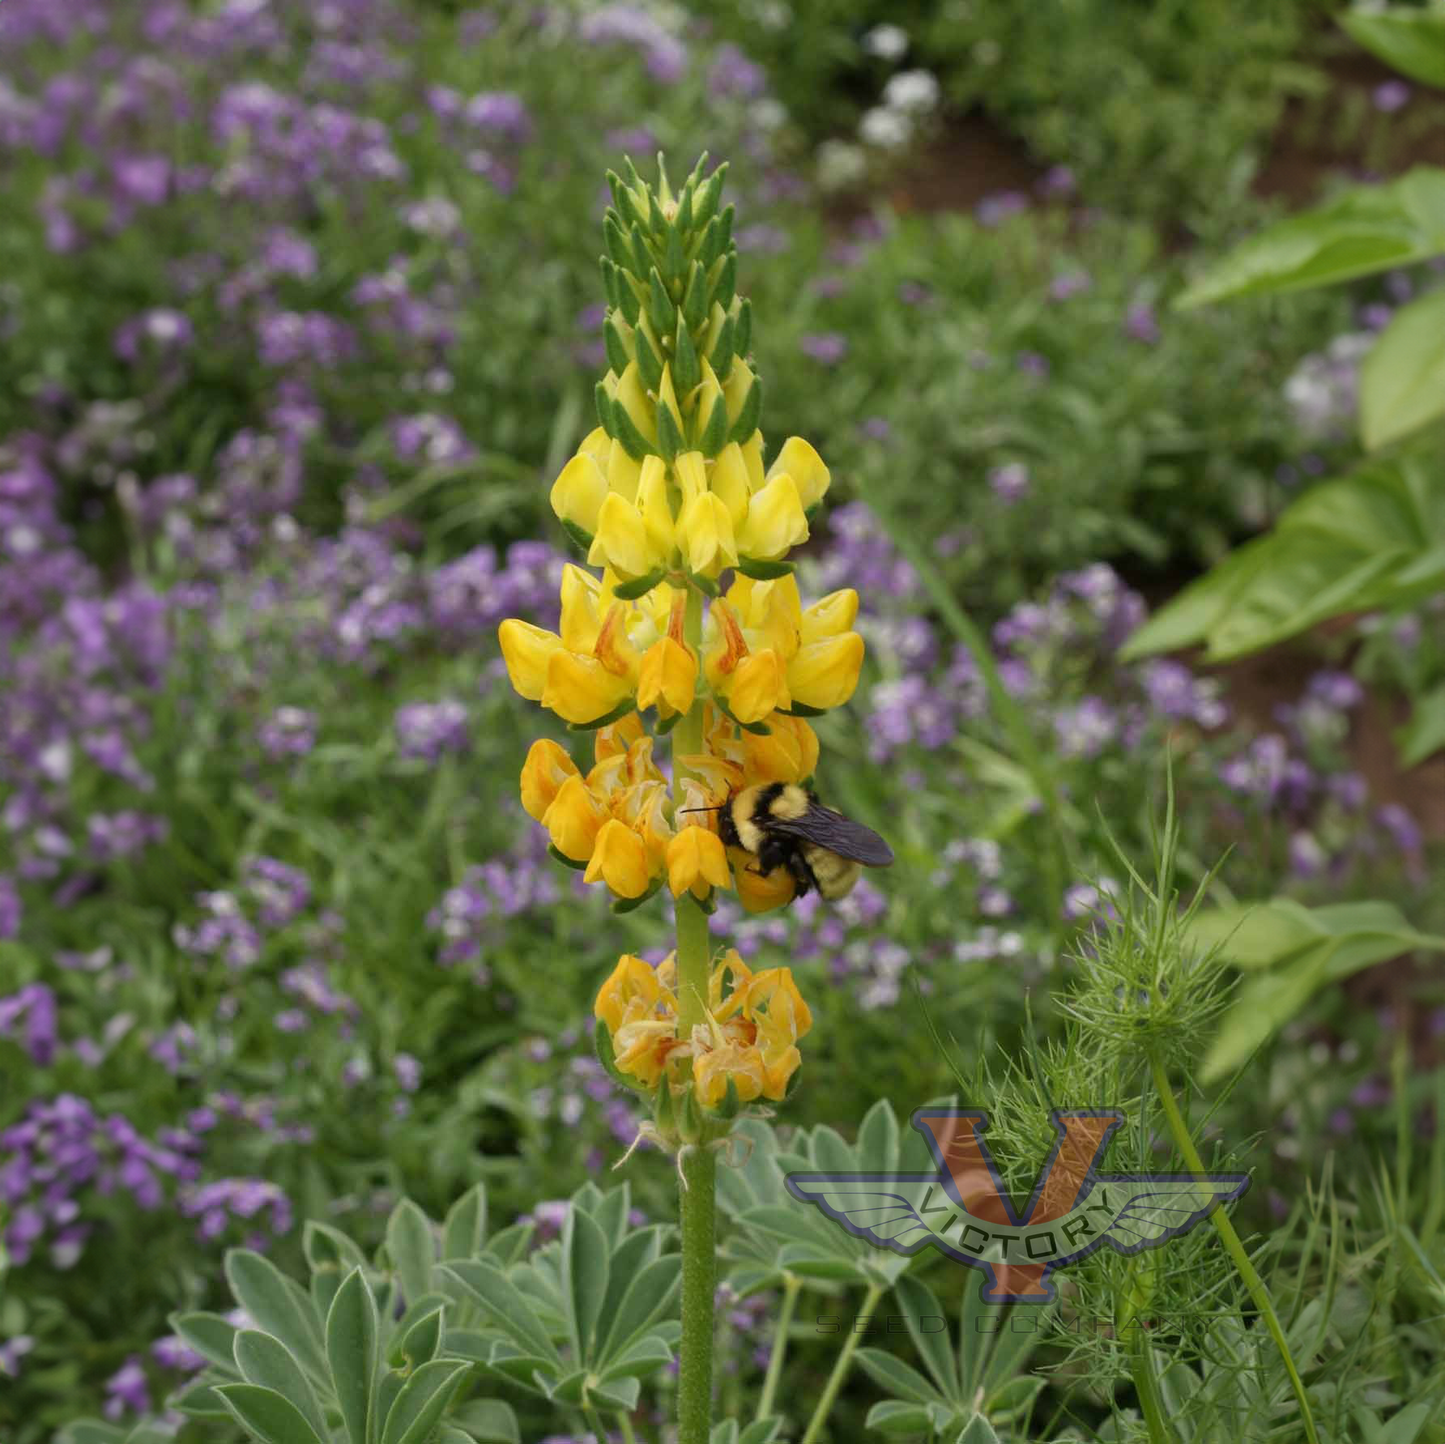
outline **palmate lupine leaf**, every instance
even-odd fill
[[[1429,85],[1445,88],[1445,12],[1394,7],[1389,9],[1348,11],[1338,17],[1339,22],[1355,41],[1393,68],[1413,79]]]

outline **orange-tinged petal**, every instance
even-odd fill
[[[782,659],[770,648],[743,658],[733,673],[727,696],[729,709],[740,723],[758,722],[780,707],[790,706],[787,672]]]
[[[563,646],[561,639],[555,634],[518,619],[506,619],[500,625],[498,631],[499,642],[510,681],[515,690],[527,700],[538,701],[543,697],[550,660]]]
[[[581,777],[577,776],[566,779],[540,820],[547,829],[553,846],[566,857],[577,862],[585,862],[592,856],[596,839],[605,819],[605,813]]]
[[[739,1099],[745,1103],[761,1097],[766,1082],[762,1058],[757,1049],[732,1043],[700,1052],[694,1057],[693,1074],[698,1100],[707,1107],[717,1107],[727,1095],[729,1082],[733,1084]]]
[[[693,825],[683,827],[672,839],[665,852],[669,886],[675,897],[689,890],[699,899],[705,898],[711,887],[727,888],[730,884],[731,877],[724,846],[717,834],[704,827]]]
[[[596,731],[594,745],[594,760],[600,763],[615,755],[626,753],[634,743],[645,735],[642,720],[638,713],[634,712],[618,721]]]
[[[764,719],[769,731],[766,736],[743,732],[741,741],[745,754],[745,781],[749,785],[777,782],[800,782],[812,776],[816,770],[819,752],[816,734],[805,720],[776,712]]]
[[[847,702],[856,688],[864,654],[863,638],[856,632],[848,631],[839,636],[805,644],[800,649],[788,667],[787,682],[794,701],[809,707],[824,709],[835,707]]]
[[[626,898],[640,897],[647,892],[651,880],[648,867],[647,848],[642,838],[624,822],[615,818],[607,821],[599,831],[583,880],[590,884],[602,880],[617,895]]]
[[[780,867],[767,874],[756,872],[756,860],[742,849],[734,849],[731,854],[736,891],[743,906],[751,914],[763,913],[790,903],[796,894],[792,877],[785,868]]]
[[[632,1004],[640,1001],[646,1011],[652,1011],[663,995],[663,989],[655,970],[641,958],[624,954],[619,959],[617,966],[599,990],[594,1006],[594,1015],[613,1032],[619,1027]]]
[[[605,616],[593,650],[595,657],[610,673],[629,682],[629,690],[635,685],[641,661],[637,648],[632,644],[626,629],[629,609],[621,603],[614,602]]]
[[[549,739],[537,739],[529,749],[520,778],[521,799],[526,812],[537,821],[541,821],[563,785],[568,779],[579,775],[579,771],[569,754],[555,742]]]
[[[640,709],[663,704],[673,712],[687,712],[694,699],[698,670],[697,658],[686,648],[668,636],[654,643],[642,657],[639,675],[637,700]]]
[[[714,631],[714,640],[705,657],[705,670],[710,685],[719,692],[725,684],[723,680],[733,673],[741,660],[748,655],[748,648],[734,610],[727,601],[719,599],[712,604],[709,615]]]
[[[632,683],[609,670],[596,657],[582,656],[559,648],[549,657],[545,685],[540,699],[543,705],[567,721],[581,725],[596,721],[614,711],[632,695]]]

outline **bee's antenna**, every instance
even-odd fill
[[[683,809],[679,810],[679,815],[702,812],[703,813],[716,813],[724,810],[724,806],[717,806],[713,807],[703,807]]]

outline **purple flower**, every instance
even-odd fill
[[[446,752],[458,753],[464,751],[468,744],[466,708],[461,702],[449,699],[436,703],[412,703],[401,707],[395,715],[394,725],[401,756],[435,762]]]
[[[509,92],[480,92],[466,102],[463,115],[467,122],[478,129],[491,132],[515,144],[525,143],[532,131],[532,121],[524,103],[517,94]]]
[[[105,1390],[107,1398],[103,1411],[106,1419],[117,1420],[129,1413],[148,1414],[151,1406],[148,1382],[143,1369],[141,1355],[131,1355],[121,1368],[106,1383]]]
[[[848,342],[846,337],[839,333],[806,334],[800,338],[799,346],[804,355],[825,365],[832,366],[842,361],[848,352]]]
[[[995,228],[1011,217],[1028,210],[1028,197],[1020,191],[1005,191],[986,196],[975,206],[974,215],[979,224],[987,228]]]
[[[1162,335],[1153,307],[1146,302],[1138,302],[1130,305],[1126,313],[1123,328],[1126,335],[1139,342],[1152,345],[1158,343]]]
[[[24,1025],[20,1040],[36,1066],[47,1067],[54,1058],[57,1044],[57,1001],[53,990],[43,984],[35,983],[27,985],[8,997],[0,997],[0,1038],[16,1038],[18,1024]]]
[[[18,936],[23,914],[21,902],[14,879],[8,874],[0,873],[0,940],[12,939]]]
[[[276,709],[262,726],[258,736],[263,751],[273,760],[303,756],[310,752],[315,743],[316,717],[312,712],[296,707],[284,706]]]
[[[415,1093],[420,1086],[422,1075],[422,1066],[415,1057],[407,1053],[398,1053],[393,1060],[393,1070],[399,1086],[407,1093]]]
[[[1030,489],[1030,478],[1028,468],[1021,462],[1013,462],[993,469],[988,474],[988,484],[996,496],[1006,505],[1012,505],[1024,497]]]
[[[718,97],[756,98],[765,92],[767,83],[765,71],[736,46],[726,42],[718,48],[715,59],[708,76],[708,86],[711,93]]]
[[[1377,111],[1387,114],[1396,113],[1405,107],[1413,97],[1412,87],[1402,80],[1396,78],[1380,83],[1372,93],[1372,103]]]

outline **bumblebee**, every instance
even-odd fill
[[[815,888],[825,900],[835,901],[847,895],[858,882],[863,866],[889,866],[895,857],[886,840],[870,829],[821,804],[815,794],[799,785],[777,782],[747,788],[735,793],[719,811],[719,835],[726,846],[740,848],[756,858],[755,871],[766,876],[779,867],[787,868],[799,897]]]

